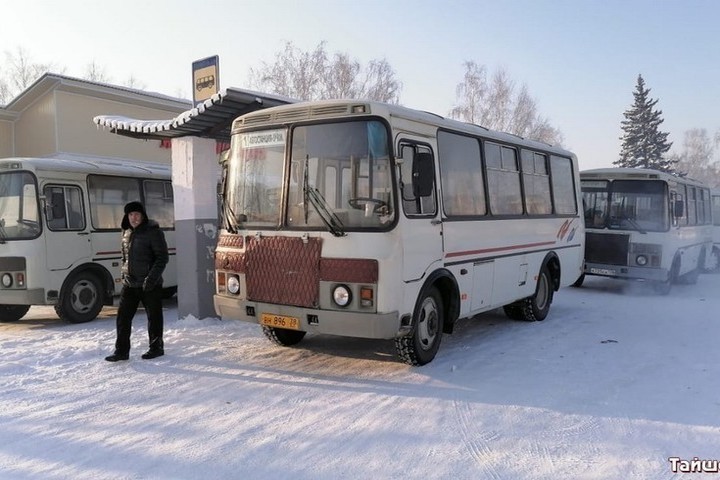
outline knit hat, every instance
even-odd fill
[[[147,217],[147,215],[144,207],[142,203],[138,201],[134,201],[127,203],[124,208],[124,212],[126,216],[128,214],[131,212],[140,212],[145,217]]]

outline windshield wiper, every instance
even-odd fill
[[[306,155],[305,169],[303,181],[304,209],[305,221],[306,225],[308,221],[308,201],[314,206],[319,216],[330,232],[332,234],[337,237],[345,236],[346,234],[343,230],[343,223],[339,218],[328,206],[327,202],[319,191],[315,188],[309,186],[308,177],[308,158]]]
[[[237,233],[239,224],[239,221],[232,208],[226,201],[223,197],[223,215],[226,229],[231,233]]]
[[[648,233],[637,223],[637,221],[630,217],[624,214],[619,214],[621,215],[616,215],[611,217],[611,221],[617,225],[616,229],[617,228],[622,226],[621,222],[625,221],[634,229],[638,231],[639,233],[644,234]]]
[[[621,219],[626,221],[641,234],[646,234],[647,232],[643,229],[640,226],[637,222],[637,221],[630,217],[626,215],[620,217]]]
[[[337,237],[345,236],[346,234],[342,229],[344,226],[338,216],[327,207],[327,202],[317,189],[311,187],[306,190],[306,196],[314,206],[319,215],[319,216],[330,232]]]

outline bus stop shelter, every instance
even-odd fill
[[[134,138],[171,140],[172,176],[174,195],[175,229],[178,281],[178,317],[183,318],[191,315],[197,318],[215,317],[212,297],[214,293],[214,254],[218,225],[217,183],[219,179],[218,142],[226,143],[230,141],[231,127],[234,119],[246,113],[274,106],[293,103],[293,99],[246,90],[228,88],[217,93],[195,107],[168,120],[145,120],[109,115],[94,116],[95,123],[113,133]]]

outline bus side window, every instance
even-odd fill
[[[411,216],[434,216],[437,211],[437,205],[435,193],[435,186],[434,177],[431,181],[432,187],[429,195],[421,196],[416,196],[416,193],[426,194],[428,191],[416,192],[417,186],[417,182],[413,182],[413,174],[420,173],[414,164],[415,158],[424,158],[420,161],[428,161],[432,162],[432,153],[430,149],[424,146],[415,144],[401,143],[400,145],[401,157],[403,162],[401,168],[402,202],[406,215]],[[417,156],[422,153],[422,157]]]
[[[48,228],[53,231],[64,230],[81,230],[85,228],[85,224],[82,209],[81,191],[78,187],[72,186],[46,186],[44,192],[48,203],[46,210]]]

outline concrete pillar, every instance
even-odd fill
[[[178,289],[178,319],[191,315],[199,319],[217,316],[214,310],[212,295],[214,294],[214,252],[218,228],[217,185],[220,171],[215,140],[195,137],[172,138],[172,178],[174,193],[175,233],[177,253]]]

